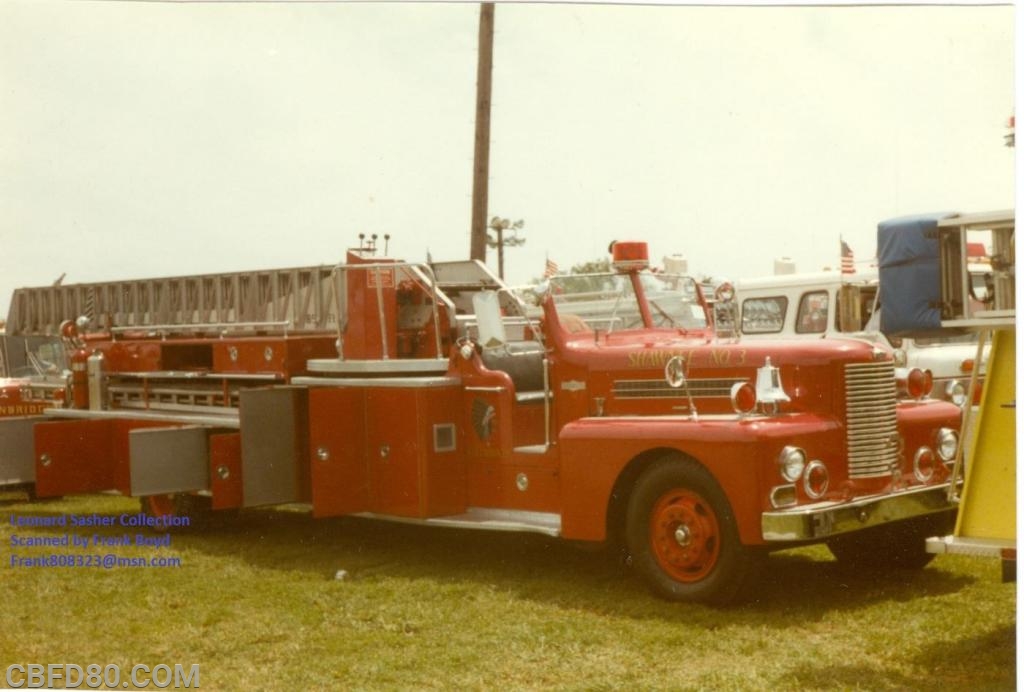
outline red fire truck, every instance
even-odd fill
[[[774,549],[825,541],[839,560],[916,568],[928,563],[924,538],[948,532],[955,510],[947,495],[961,412],[955,405],[927,399],[919,372],[897,382],[891,352],[857,339],[737,342],[717,338],[709,305],[693,279],[648,272],[646,244],[622,241],[613,245],[613,273],[556,277],[526,292],[507,288],[480,262],[410,263],[384,258],[362,243],[340,266],[17,290],[8,317],[8,334],[60,333],[70,355],[66,387],[41,415],[0,419],[0,479],[31,484],[39,497],[110,491],[141,497],[146,513],[201,518],[221,510],[302,502],[314,517],[353,515],[447,527],[534,532],[580,542],[623,546],[634,569],[662,598],[725,603],[742,591],[764,554]],[[915,396],[897,399],[900,386]]]

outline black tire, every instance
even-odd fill
[[[952,530],[956,515],[949,513],[941,513],[897,522],[835,537],[827,541],[828,548],[839,562],[856,568],[920,570],[934,559],[935,555],[926,551],[926,538],[946,535]]]
[[[28,502],[31,503],[53,501],[59,501],[63,499],[63,496],[52,496],[40,497],[37,492],[35,483],[30,483],[23,486]]]
[[[657,462],[641,475],[630,496],[626,517],[626,538],[632,566],[655,594],[671,601],[725,604],[734,601],[741,593],[756,565],[755,553],[740,543],[735,517],[725,494],[709,472],[693,460],[675,456]]]
[[[153,531],[160,533],[168,531],[179,531],[183,529],[200,529],[207,528],[212,522],[214,512],[212,508],[212,501],[211,497],[180,493],[175,494],[144,496],[140,498],[140,504],[141,512],[149,517],[157,517],[165,515],[172,515],[178,517],[186,517],[190,520],[188,527],[153,527]]]
[[[1015,558],[1009,559],[1005,558],[1001,560],[1001,579],[1002,583],[1017,582],[1017,563]]]

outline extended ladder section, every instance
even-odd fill
[[[991,337],[992,343],[977,420],[973,422],[971,407],[965,408],[959,448],[953,471],[954,478],[964,478],[959,494],[959,510],[954,535],[929,539],[926,549],[934,553],[954,553],[1003,558],[1003,580],[1013,579],[1016,556],[1016,392],[1014,213],[1006,212],[954,216],[937,222],[940,253],[942,326],[979,332],[978,356],[975,362],[980,363],[984,344]],[[968,400],[978,384],[978,368],[974,368]],[[957,492],[957,484],[952,484],[951,493]]]
[[[294,268],[107,282],[75,284],[16,289],[7,314],[7,335],[59,335],[61,322],[87,316],[99,326],[116,332],[128,330],[167,331],[241,330],[273,332],[334,330],[338,323],[330,293],[332,266],[312,266]]]
[[[1013,323],[1015,306],[1014,212],[1011,210],[978,214],[956,215],[936,222],[939,243],[941,280],[941,318],[943,327],[987,329]]]

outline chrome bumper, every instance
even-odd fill
[[[943,484],[882,495],[869,496],[846,502],[829,502],[800,506],[787,509],[762,513],[762,535],[764,540],[770,542],[781,542],[819,540],[835,535],[956,508],[948,499],[949,484]]]

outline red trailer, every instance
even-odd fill
[[[56,330],[88,303],[94,316],[62,329],[71,365],[64,390],[41,415],[0,419],[0,479],[8,468],[28,469],[39,497],[110,491],[141,497],[146,513],[199,519],[213,511],[304,502],[314,517],[352,515],[449,527],[536,532],[575,541],[624,546],[631,564],[657,594],[672,600],[726,602],[756,575],[760,557],[774,549],[825,541],[840,560],[918,568],[929,561],[924,538],[948,532],[955,512],[947,493],[961,415],[958,407],[925,396],[899,400],[896,389],[916,385],[897,381],[891,352],[857,339],[737,342],[718,339],[709,306],[693,279],[649,272],[644,243],[615,243],[612,274],[556,277],[530,291],[512,291],[478,262],[411,263],[382,258],[363,248],[336,267],[31,289],[17,291],[7,325],[10,334]]]

